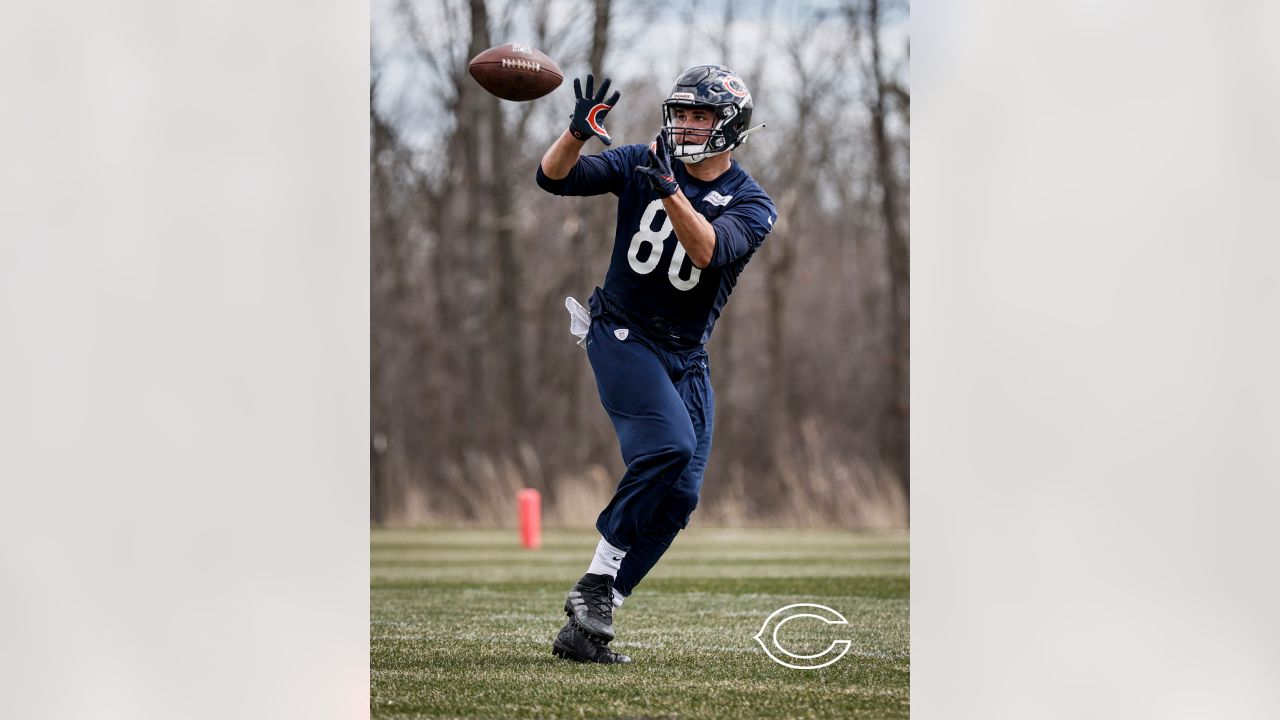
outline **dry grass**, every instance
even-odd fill
[[[909,527],[909,503],[903,484],[887,464],[852,453],[840,431],[811,417],[780,433],[768,447],[755,448],[755,457],[713,448],[699,506],[691,522],[697,525],[719,527],[836,528],[856,530],[905,529]],[[465,449],[441,465],[436,476],[407,483],[382,525],[389,527],[514,527],[517,516],[515,501],[517,490],[534,487],[543,493],[543,520],[545,527],[590,527],[601,509],[608,503],[624,467],[616,456],[610,466],[597,461],[567,470],[556,467],[557,462],[544,460],[532,445],[520,442],[514,450],[499,453]]]

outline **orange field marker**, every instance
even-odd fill
[[[541,497],[538,490],[530,488],[525,488],[518,491],[517,499],[520,539],[523,547],[531,549],[541,548]]]

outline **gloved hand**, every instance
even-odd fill
[[[675,179],[671,164],[671,149],[665,134],[660,132],[657,138],[650,146],[648,152],[648,165],[637,166],[636,170],[648,176],[652,188],[663,198],[672,196],[680,189]]]
[[[603,124],[607,114],[616,104],[621,94],[616,90],[608,100],[603,100],[611,82],[609,77],[604,78],[598,92],[594,93],[594,74],[588,74],[585,96],[578,78],[574,80],[576,103],[569,130],[576,139],[586,141],[593,137],[598,137],[606,145],[612,145],[612,140]]]

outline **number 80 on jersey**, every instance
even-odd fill
[[[633,236],[627,254],[629,265],[637,274],[646,275],[653,271],[660,261],[665,240],[673,233],[673,225],[662,206],[661,200],[657,199],[648,205],[642,215],[637,232]],[[682,244],[677,240],[669,265],[667,276],[671,284],[677,289],[683,291],[689,291],[699,283],[701,269],[689,262],[689,271],[687,279],[681,277],[687,254]],[[651,229],[658,212],[663,212],[663,221],[659,230],[655,231]],[[639,258],[641,249],[648,245],[648,255],[642,262]]]

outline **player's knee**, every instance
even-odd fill
[[[669,452],[672,457],[675,464],[682,468],[690,463],[696,452],[697,446],[696,438],[691,430],[689,433],[680,435],[674,438]]]
[[[649,468],[658,473],[658,477],[664,478],[663,483],[674,484],[694,457],[697,447],[696,439],[691,430],[686,434],[672,434],[649,446],[648,451],[636,454],[631,467],[635,471],[642,467]]]
[[[675,434],[671,441],[672,453],[680,464],[681,468],[689,464],[690,460],[694,459],[695,452],[698,452],[698,437],[694,433],[694,427],[685,428],[685,432]]]

